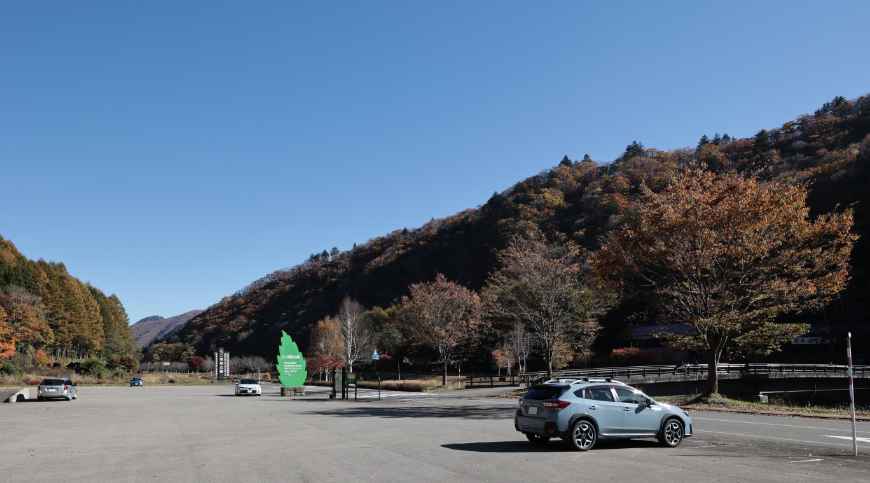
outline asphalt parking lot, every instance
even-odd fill
[[[279,397],[275,386],[265,386],[263,397],[232,397],[232,386],[81,387],[79,401],[35,402],[0,405],[0,481],[64,481],[68,482],[121,481],[311,481],[452,482],[475,481],[508,482],[563,481],[870,481],[870,423],[860,423],[862,457],[851,458],[850,425],[844,421],[693,412],[697,434],[675,449],[660,448],[653,441],[603,442],[589,453],[576,453],[555,442],[542,449],[530,446],[512,427],[513,400],[465,395],[435,396],[385,392],[379,402],[376,391],[363,391],[359,402],[327,401],[321,389],[303,399],[292,400]]]

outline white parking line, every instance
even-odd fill
[[[826,435],[826,437],[830,438],[834,438],[847,440],[851,441],[853,438],[850,436],[830,435]],[[855,439],[860,442],[866,443],[870,443],[870,438],[858,437]]]
[[[755,425],[775,426],[799,429],[809,429],[834,432],[851,432],[851,428],[845,428],[841,429],[824,427],[796,425],[777,423],[772,423],[751,421],[733,420],[713,418],[701,417],[695,417],[691,418],[695,421],[709,421],[729,423],[737,423]],[[870,434],[870,431],[857,431],[858,433],[865,434]]]
[[[812,459],[800,460],[794,461],[790,461],[790,463],[803,463],[814,462],[823,461],[823,459],[821,458],[816,458]]]
[[[772,436],[764,436],[756,434],[738,433],[703,430],[697,430],[696,428],[695,433],[723,434],[723,435],[743,437],[755,439],[760,439],[793,442],[821,446],[847,446],[849,445],[836,443],[819,441],[812,441],[789,438],[776,437]]]

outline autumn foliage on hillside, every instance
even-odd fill
[[[271,274],[219,302],[187,324],[174,338],[207,353],[220,345],[235,353],[259,354],[267,358],[273,354],[282,329],[287,331],[305,351],[309,346],[308,335],[313,324],[332,313],[344,297],[352,297],[366,307],[389,307],[408,295],[410,285],[433,280],[438,274],[478,292],[498,265],[497,255],[515,235],[540,230],[547,239],[572,243],[591,253],[599,249],[604,239],[644,197],[645,192],[663,192],[680,173],[691,170],[739,174],[762,183],[774,181],[786,185],[806,187],[810,218],[853,208],[854,232],[859,237],[849,259],[853,272],[841,296],[800,315],[807,324],[823,323],[836,334],[847,329],[860,329],[870,287],[866,241],[868,228],[867,191],[870,180],[870,95],[853,101],[837,97],[812,114],[806,115],[774,129],[762,130],[752,137],[739,139],[726,135],[703,136],[696,146],[668,151],[653,150],[633,141],[619,158],[603,165],[587,156],[578,162],[565,158],[557,166],[524,180],[504,192],[494,194],[485,204],[444,219],[433,220],[417,229],[402,229],[353,247],[349,251],[325,250],[299,266]],[[613,348],[612,343],[625,329],[629,321],[656,323],[651,291],[622,298],[600,321],[602,329],[594,350],[605,355]],[[494,346],[481,348],[482,359],[487,359]]]
[[[0,238],[0,358],[18,358],[18,366],[29,367],[47,363],[50,355],[58,359],[82,359],[90,357],[107,359],[110,365],[129,368],[136,364],[135,350],[128,326],[128,318],[123,306],[115,295],[108,296],[98,289],[71,276],[63,264],[43,261],[32,261],[23,256],[10,241]]]

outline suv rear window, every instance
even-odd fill
[[[546,400],[555,399],[562,395],[568,388],[568,386],[545,385],[539,385],[531,387],[527,393],[524,399],[535,400]]]
[[[257,380],[249,379],[242,379],[238,382],[241,384],[258,384],[258,382]]]
[[[586,399],[601,401],[608,401],[613,402],[614,400],[610,387],[606,386],[598,386],[594,387],[589,387],[585,388]]]
[[[41,383],[41,385],[48,386],[60,386],[65,385],[65,381],[61,379],[44,379]]]

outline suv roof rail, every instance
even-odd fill
[[[585,377],[579,380],[585,382],[612,383],[616,384],[625,385],[625,383],[621,381],[614,379],[610,377],[601,378],[589,377]]]
[[[543,382],[543,384],[574,384],[580,381],[580,379],[572,378],[558,378],[554,379],[550,379]]]

